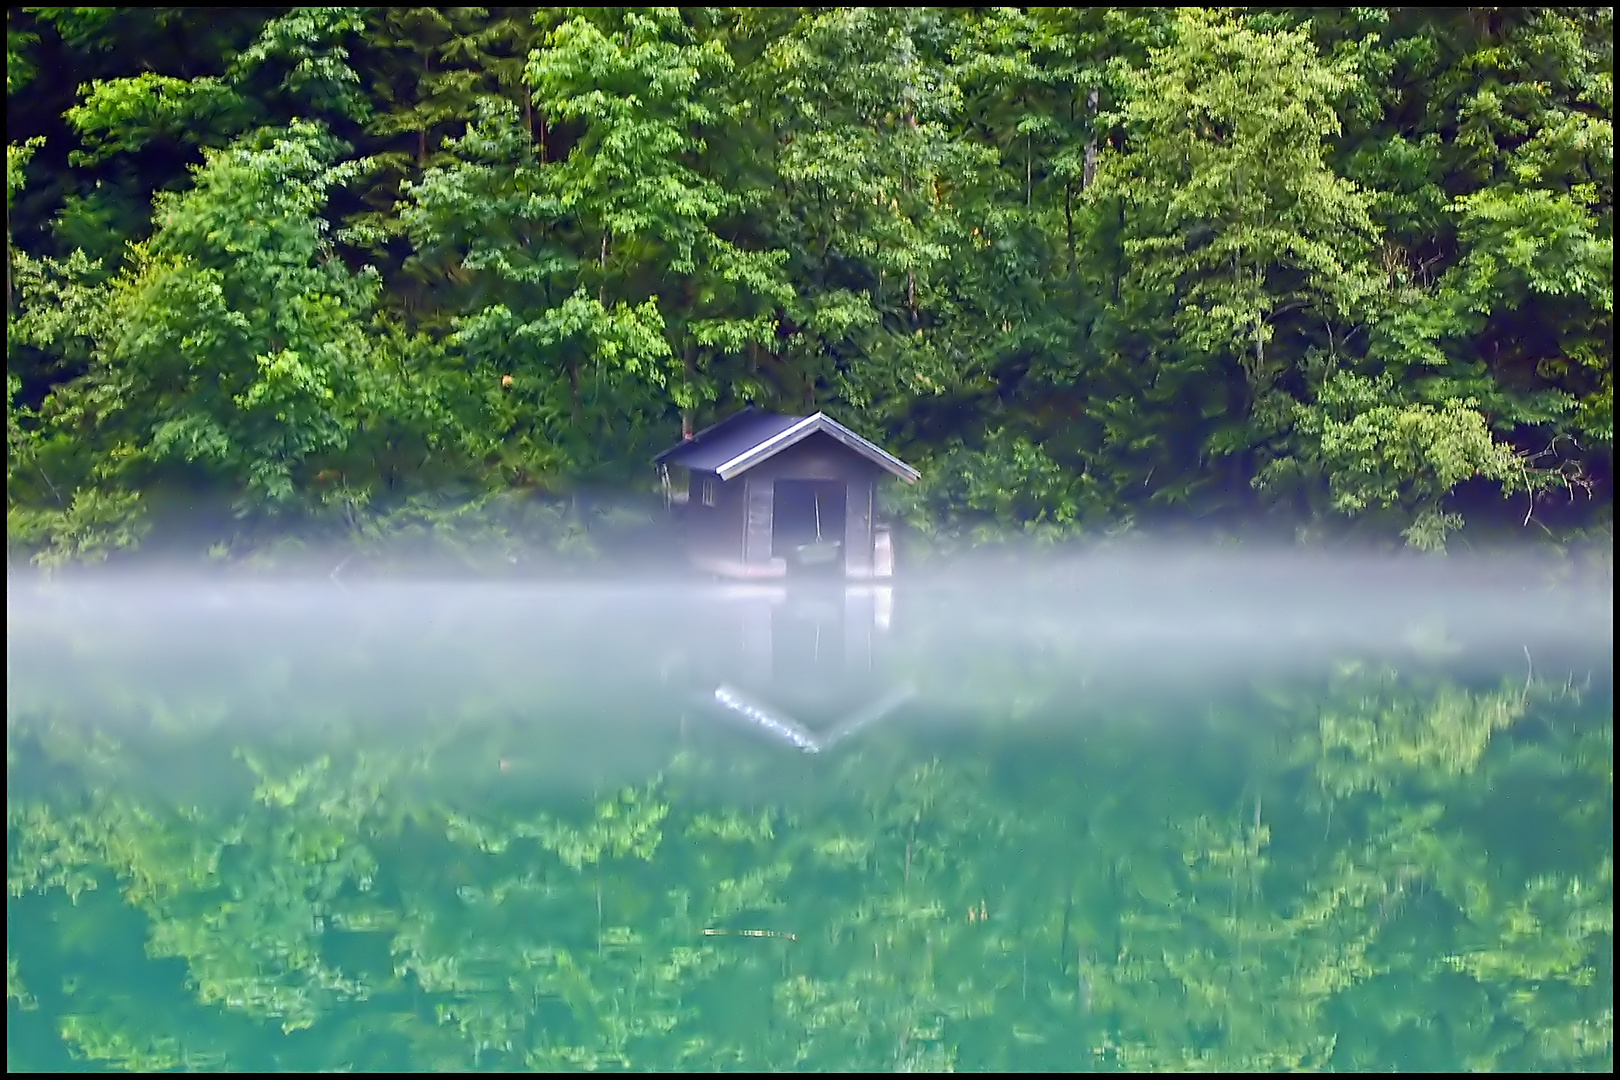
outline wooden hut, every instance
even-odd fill
[[[885,473],[913,483],[920,477],[916,470],[825,414],[791,417],[747,408],[656,456],[673,503],[680,505],[688,549],[694,563],[710,573],[737,578],[777,578],[792,573],[818,573],[849,578],[885,577],[892,573],[892,550],[888,532],[873,519],[876,484]]]

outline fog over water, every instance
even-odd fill
[[[818,749],[756,714],[763,711],[822,734],[885,701],[883,722],[945,728],[1017,706],[1033,685],[1067,706],[1051,722],[1071,723],[1116,697],[1193,695],[1263,676],[1311,677],[1359,660],[1436,665],[1459,679],[1517,664],[1541,677],[1605,678],[1613,643],[1613,588],[1605,572],[1524,558],[1427,559],[1164,552],[923,570],[883,585],[801,583],[738,585],[667,578],[573,581],[238,579],[119,574],[65,581],[12,579],[7,602],[8,715],[47,700],[59,715],[150,717],[141,700],[175,711],[206,706],[241,724],[383,723],[402,730],[480,709],[506,710],[530,723],[578,728],[580,746],[622,759],[702,715],[727,712],[798,749]]]

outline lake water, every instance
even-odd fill
[[[1613,1068],[1613,603],[1608,578],[1479,563],[1186,562],[1102,564],[836,592],[686,586],[105,582],[8,589],[8,1069],[385,1070],[1597,1070]]]

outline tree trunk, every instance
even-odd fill
[[[1065,220],[1069,275],[1073,278],[1077,278],[1076,240],[1073,213],[1073,187],[1072,183],[1065,182],[1064,214]]]
[[[689,388],[695,386],[696,378],[696,363],[692,344],[688,341],[683,351],[683,367]],[[683,440],[689,440],[693,438],[695,426],[694,419],[694,410],[690,408],[682,408],[681,415]]]
[[[1096,128],[1096,119],[1099,95],[1097,89],[1093,88],[1088,92],[1087,107],[1091,130],[1084,154],[1082,185],[1082,191],[1089,189],[1094,182],[1099,156]]]
[[[1026,139],[1026,208],[1032,206],[1033,180],[1033,157],[1032,132]]]
[[[1128,224],[1124,199],[1116,200],[1118,207],[1118,229],[1116,249],[1116,272],[1114,276],[1113,303],[1118,304],[1122,301],[1122,280],[1127,271],[1125,256],[1125,237]]]
[[[418,164],[419,172],[425,171],[427,162],[428,138],[428,128],[425,124],[418,132]],[[424,56],[424,72],[431,72],[432,67],[431,54]],[[419,103],[421,96],[419,92],[418,97]]]
[[[1257,314],[1254,325],[1254,342],[1256,373],[1255,378],[1258,385],[1269,385],[1265,370],[1264,332],[1265,318],[1263,314]],[[1255,274],[1257,287],[1257,295],[1263,286],[1264,272],[1263,268],[1257,266]]]

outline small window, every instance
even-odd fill
[[[700,489],[700,497],[702,505],[710,507],[716,506],[716,483],[714,479],[706,477],[701,480]]]

